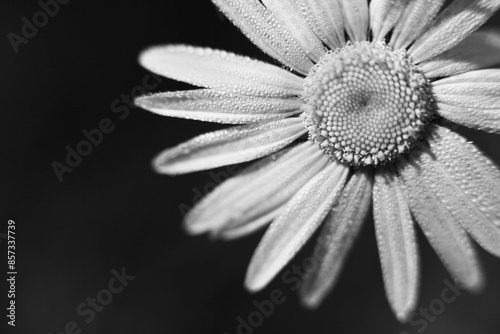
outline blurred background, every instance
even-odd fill
[[[66,1],[45,23],[39,2],[3,0],[0,5],[1,104],[0,121],[2,128],[0,176],[0,233],[6,233],[9,218],[16,223],[16,263],[18,272],[16,286],[16,328],[5,327],[7,333],[238,333],[238,316],[246,320],[257,309],[253,302],[268,299],[274,289],[281,289],[286,300],[253,329],[240,328],[241,333],[500,333],[500,260],[480,250],[488,283],[484,290],[476,295],[463,292],[436,315],[418,324],[400,324],[393,315],[385,297],[374,233],[372,218],[368,218],[336,288],[317,311],[308,311],[301,306],[295,292],[278,277],[265,291],[252,295],[243,289],[246,266],[263,232],[232,242],[212,242],[206,236],[190,237],[181,228],[183,208],[189,207],[213,186],[214,176],[208,172],[172,177],[155,174],[150,165],[152,158],[163,149],[192,137],[222,127],[214,124],[160,117],[132,106],[128,101],[148,88],[154,92],[187,89],[188,85],[166,79],[157,80],[137,64],[138,53],[148,46],[169,43],[182,43],[223,49],[265,60],[270,60],[254,46],[208,1],[171,0],[159,1]],[[420,306],[435,309],[450,278],[421,233],[422,272]],[[58,174],[53,169],[65,163],[68,149],[76,149],[87,133],[102,126],[108,130],[82,161],[73,160],[75,167]],[[466,135],[499,164],[498,136],[462,130]],[[127,275],[125,288],[110,294],[109,284],[117,274]],[[42,27],[24,32],[32,37],[24,39],[22,32],[26,20],[33,22],[34,15]],[[91,311],[88,301],[97,298],[108,303]],[[1,309],[5,311],[8,302],[6,284],[1,293]],[[307,254],[307,248],[290,263],[299,265]],[[488,25],[499,26],[500,18],[497,14]],[[2,239],[1,253],[6,254],[6,241]],[[2,327],[8,321],[2,313]],[[2,256],[2,269],[7,258]]]

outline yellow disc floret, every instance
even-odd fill
[[[393,160],[399,155],[409,151],[433,115],[432,100],[427,79],[422,74],[401,51],[394,51],[381,43],[356,42],[326,55],[315,65],[305,80],[304,113],[305,122],[309,132],[309,139],[317,143],[324,152],[344,163],[355,166],[384,164]]]

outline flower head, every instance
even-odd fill
[[[416,306],[419,272],[415,225],[420,227],[454,279],[465,288],[474,289],[481,285],[482,277],[472,239],[490,253],[500,257],[500,172],[475,146],[453,131],[454,124],[500,134],[500,69],[486,69],[499,61],[500,35],[491,31],[476,31],[500,6],[500,0],[456,0],[445,6],[445,0],[335,0],[212,0],[225,15],[259,48],[285,68],[218,50],[180,45],[154,47],[143,52],[139,60],[143,66],[158,74],[204,88],[194,90],[162,93],[140,97],[135,101],[139,106],[161,115],[239,125],[200,136],[161,153],[153,163],[159,173],[181,174],[255,160],[254,164],[222,184],[195,206],[186,218],[186,229],[193,234],[206,233],[225,239],[240,237],[270,224],[250,263],[245,284],[252,292],[266,286],[319,228],[318,242],[326,249],[317,269],[307,273],[299,290],[305,305],[318,306],[334,284],[366,214],[372,207],[385,287],[390,304],[398,318],[404,321]],[[443,120],[450,120],[451,129],[443,124]]]

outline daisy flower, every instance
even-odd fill
[[[257,46],[274,60],[272,64],[224,51],[181,45],[154,46],[141,54],[139,63],[154,73],[203,88],[193,90],[161,93],[137,98],[136,104],[159,115],[238,125],[202,135],[163,152],[153,161],[157,172],[175,175],[257,160],[241,173],[224,182],[195,206],[185,219],[185,227],[193,234],[207,233],[225,240],[240,237],[269,225],[250,262],[245,283],[250,292],[262,289],[274,278],[314,234],[324,251],[315,268],[305,274],[299,291],[304,305],[317,307],[334,285],[366,214],[373,209],[376,236],[387,297],[397,318],[404,322],[416,307],[419,277],[419,257],[414,228],[418,225],[456,282],[465,289],[477,289],[483,281],[473,240],[490,253],[500,257],[500,172],[472,143],[453,131],[459,125],[500,134],[500,69],[487,69],[499,61],[500,33],[476,30],[500,7],[500,0],[455,0],[448,5],[442,0],[213,0],[220,10]]]

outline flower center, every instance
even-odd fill
[[[309,139],[317,143],[324,152],[342,162],[352,166],[377,165],[393,161],[398,155],[408,152],[422,135],[425,126],[433,116],[432,99],[428,82],[416,66],[411,63],[402,51],[394,51],[381,43],[357,42],[350,43],[343,48],[326,54],[313,68],[305,80],[304,111],[305,124],[309,131]]]

